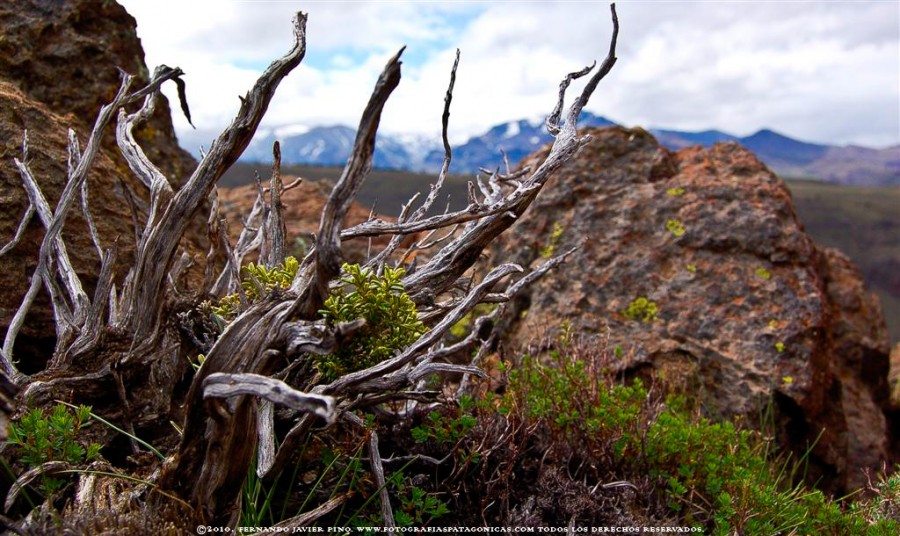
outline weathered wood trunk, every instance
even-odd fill
[[[4,341],[0,368],[22,392],[17,400],[20,407],[71,398],[100,407],[127,430],[155,422],[168,429],[167,458],[154,482],[161,502],[175,498],[191,506],[200,520],[213,525],[236,525],[240,488],[260,444],[273,451],[272,412],[260,412],[260,399],[293,408],[300,421],[281,443],[281,450],[258,464],[260,476],[283,466],[299,436],[308,432],[311,414],[333,423],[359,423],[354,411],[380,402],[385,397],[418,399],[424,396],[416,387],[421,379],[434,372],[481,373],[475,365],[456,365],[442,361],[445,355],[481,344],[475,332],[449,348],[442,343],[446,331],[482,301],[504,302],[525,285],[565,260],[566,252],[516,281],[503,283],[522,268],[503,264],[476,281],[465,275],[488,244],[521,216],[552,174],[587,141],[574,131],[578,116],[596,86],[614,64],[618,24],[613,7],[614,32],[608,56],[561,122],[563,97],[571,80],[588,74],[592,68],[568,75],[561,85],[557,106],[546,122],[556,139],[547,159],[535,170],[491,174],[470,184],[469,204],[464,210],[426,217],[448,172],[452,153],[446,139],[449,109],[458,61],[453,66],[443,114],[445,160],[440,176],[421,206],[411,213],[412,199],[396,223],[373,219],[344,230],[340,224],[372,166],[375,138],[383,106],[400,81],[402,50],[388,62],[363,113],[352,153],[324,208],[315,242],[288,289],[273,291],[255,304],[246,303],[238,276],[239,261],[251,248],[262,247],[261,261],[271,267],[284,260],[284,224],[281,220],[278,151],[268,201],[262,189],[249,226],[234,249],[220,224],[214,198],[209,219],[213,244],[208,259],[223,255],[227,262],[218,277],[209,265],[205,286],[195,295],[239,293],[243,299],[236,318],[219,334],[214,334],[206,360],[193,377],[185,394],[182,385],[191,372],[186,357],[193,349],[177,326],[197,310],[197,301],[180,302],[169,292],[184,268],[176,248],[190,220],[214,194],[216,182],[249,144],[280,81],[300,63],[305,53],[306,15],[298,14],[294,21],[294,44],[285,56],[272,63],[245,97],[235,120],[217,139],[188,181],[177,192],[135,141],[130,131],[147,117],[162,84],[174,79],[184,96],[180,69],[158,68],[148,86],[131,92],[131,77],[125,75],[117,97],[101,111],[84,152],[70,135],[70,180],[53,212],[46,204],[24,158],[16,163],[47,230],[31,287]],[[366,267],[381,274],[399,245],[401,236],[428,231],[412,248],[435,247],[430,259],[401,281],[430,330],[389,359],[316,386],[310,377],[291,386],[280,380],[311,355],[332,352],[362,321],[331,325],[318,314],[341,270],[341,240],[382,235],[394,236],[385,250],[371,257]],[[150,212],[139,236],[136,257],[120,290],[114,285],[116,247],[105,250],[99,284],[92,298],[85,293],[69,263],[60,231],[92,164],[100,134],[116,116],[119,149],[151,194]],[[52,296],[57,326],[57,348],[48,369],[30,378],[16,370],[11,352],[20,325],[41,286]],[[376,434],[369,442],[374,473],[383,481]],[[173,414],[184,417],[179,440],[165,424]],[[462,230],[429,243],[435,231],[460,225]],[[386,491],[380,495],[386,524],[393,520]],[[124,107],[142,101],[141,109],[129,115]]]

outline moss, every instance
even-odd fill
[[[552,231],[548,243],[539,251],[539,255],[544,258],[551,258],[554,254],[555,250],[564,231],[564,227],[558,222],[554,222]]]
[[[644,297],[636,297],[622,313],[627,318],[645,323],[649,323],[658,319],[658,315],[659,309],[656,303]]]

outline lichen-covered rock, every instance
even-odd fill
[[[0,4],[0,79],[13,83],[30,99],[42,103],[55,113],[66,117],[66,124],[76,129],[82,140],[86,137],[102,105],[112,100],[121,84],[119,68],[135,76],[132,89],[138,89],[147,83],[149,71],[144,61],[144,53],[136,31],[136,20],[117,2],[105,0],[19,0]],[[178,146],[171,120],[171,112],[167,100],[161,97],[154,114],[145,126],[135,131],[135,136],[151,160],[176,184],[182,184],[197,164],[190,155]],[[114,132],[111,128],[104,137],[104,148],[111,150],[111,155],[118,165],[126,165],[117,153]]]
[[[712,415],[758,422],[768,405],[774,404],[779,440],[801,454],[812,444],[811,478],[823,477],[826,485],[836,490],[860,487],[865,481],[864,468],[874,468],[891,459],[888,371],[889,341],[878,299],[864,289],[860,274],[844,254],[816,246],[796,218],[788,188],[747,150],[734,143],[670,153],[644,130],[615,128],[590,131],[595,139],[557,173],[526,214],[495,246],[497,256],[534,266],[545,256],[588,240],[558,272],[533,284],[518,301],[504,345],[510,350],[538,352],[561,324],[608,344],[622,372],[643,374],[653,370],[697,395]],[[529,160],[538,164],[546,149]]]

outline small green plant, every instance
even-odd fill
[[[656,303],[644,297],[636,297],[621,314],[627,318],[645,323],[649,323],[658,319],[658,315],[659,309]]]
[[[270,269],[261,264],[249,263],[242,268],[242,274],[241,285],[246,297],[251,304],[257,302],[276,289],[286,289],[291,285],[299,267],[299,263],[295,257],[289,255],[283,262]],[[230,323],[235,317],[239,309],[240,301],[239,293],[223,296],[216,305],[211,305],[211,310],[218,318],[221,324]]]
[[[63,404],[58,404],[52,408],[49,415],[41,408],[33,409],[24,415],[18,423],[13,423],[9,429],[9,442],[19,448],[21,462],[30,467],[34,468],[51,461],[62,461],[74,466],[99,458],[101,445],[94,443],[86,444],[79,439],[79,434],[89,421],[91,414],[91,407],[81,406],[72,411]],[[48,495],[62,488],[65,482],[59,479],[43,476],[41,484],[41,491]]]
[[[683,188],[679,187],[675,187],[673,188],[669,188],[667,191],[667,195],[671,197],[677,197],[685,194],[686,192],[687,191]]]
[[[399,508],[393,512],[397,525],[403,527],[416,526],[420,527],[425,526],[432,521],[450,512],[446,504],[433,495],[418,487],[408,485],[408,480],[401,470],[390,475],[389,482],[395,489],[399,500]]]
[[[681,221],[677,219],[669,219],[666,224],[667,230],[672,233],[675,237],[679,237],[685,234],[686,230]]]
[[[687,264],[686,267],[687,271],[691,273],[697,273],[698,269],[696,265],[694,264]]]
[[[785,342],[779,341],[775,343],[775,347],[778,352],[784,352],[786,348]]]
[[[772,274],[769,271],[763,267],[760,267],[755,270],[755,275],[761,278],[762,279],[766,280],[770,279]]]
[[[555,250],[558,245],[560,238],[564,231],[564,227],[558,222],[554,222],[552,231],[547,245],[542,248],[539,252],[540,256],[544,258],[549,258],[553,256]]]
[[[459,411],[452,415],[443,414],[438,411],[431,411],[428,415],[428,424],[412,428],[410,432],[414,440],[418,443],[425,443],[432,440],[439,445],[452,445],[458,443],[477,423],[477,419],[466,410],[471,409],[472,401],[471,397],[465,396],[460,401]]]
[[[402,349],[417,340],[427,329],[419,319],[415,304],[406,293],[401,281],[405,271],[401,268],[385,267],[382,276],[378,276],[371,270],[355,264],[343,264],[340,284],[325,302],[321,313],[329,323],[349,322],[361,318],[366,319],[366,325],[359,329],[336,353],[315,357],[315,365],[327,382],[346,373],[374,365],[393,356],[395,351]]]
[[[278,485],[283,473],[278,475],[272,485],[267,487],[263,484],[262,480],[257,474],[257,460],[255,456],[253,463],[249,465],[247,476],[242,486],[241,514],[240,518],[242,526],[254,526],[273,525],[281,520],[275,511],[274,502]]]
[[[887,523],[891,522],[900,526],[900,465],[896,465],[893,474],[880,476],[878,482],[869,484],[869,490],[875,494],[869,499],[860,503],[854,503],[855,510],[864,515],[871,524]]]

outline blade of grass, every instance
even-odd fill
[[[161,460],[165,460],[165,456],[149,443],[130,433],[115,425],[103,418],[92,412],[91,411],[90,416],[112,429],[132,439],[145,447],[157,456]],[[77,410],[78,407],[61,400],[56,401]]]

